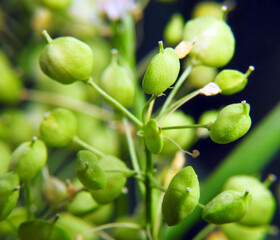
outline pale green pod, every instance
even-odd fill
[[[0,176],[8,171],[9,166],[10,162],[11,151],[7,144],[4,142],[0,141],[0,157],[1,155],[0,162]]]
[[[182,39],[184,26],[184,19],[182,15],[178,13],[174,13],[171,18],[167,24],[164,30],[164,38],[166,42],[172,45],[178,44]]]
[[[91,190],[97,190],[101,189],[105,187],[107,183],[107,177],[105,172],[99,165],[99,161],[95,155],[91,152],[86,150],[80,150],[77,155],[76,173],[81,183],[87,188]]]
[[[235,41],[234,36],[230,28],[225,21],[209,16],[203,16],[188,21],[185,26],[183,39],[184,37],[184,41],[195,42],[195,43],[190,53],[193,59],[204,65],[214,67],[221,67],[227,64],[232,58],[234,54],[235,46]]]
[[[44,48],[41,53],[39,61],[42,71],[51,78],[61,83],[65,84],[69,84],[79,80],[82,81],[86,81],[90,78],[93,67],[93,54],[91,48],[86,44],[75,38],[67,36],[68,37],[59,37],[55,39],[51,39],[47,36],[49,42]]]
[[[271,192],[260,180],[252,176],[240,175],[236,175],[238,176],[233,176],[228,179],[223,188],[227,190],[230,189],[237,191],[245,191],[246,188],[250,189],[250,193],[252,197],[252,201],[249,210],[245,216],[240,220],[240,223],[245,225],[252,226],[256,226],[269,224],[271,221],[275,212],[276,205],[276,201]]]
[[[122,190],[126,183],[127,179],[127,177],[125,173],[121,172],[122,171],[127,171],[128,169],[125,164],[124,162],[117,158],[118,157],[108,155],[100,159],[99,164],[100,167],[106,172],[107,178],[107,182],[106,186],[102,189],[98,190],[90,190],[90,192],[93,198],[100,204],[106,204],[111,202],[117,198],[122,192]]]
[[[222,4],[214,1],[201,1],[203,2],[198,2],[195,6],[192,12],[192,18],[196,18],[204,16],[210,16],[214,17],[218,19],[222,19],[224,12],[223,14],[222,8]]]
[[[177,225],[193,211],[197,205],[199,200],[200,194],[200,190],[198,178],[194,170],[191,166],[189,166],[182,169],[174,176],[169,185],[163,199],[162,206],[162,211],[163,217],[166,223],[170,226]]]
[[[57,108],[45,114],[40,124],[39,130],[42,138],[49,146],[56,147],[63,147],[69,144],[73,139],[77,132],[77,121],[75,116],[70,110],[61,108]]]
[[[249,115],[250,105],[244,101],[241,103],[231,104],[223,108],[219,113],[216,120],[210,128],[210,137],[212,141],[221,144],[226,144],[234,141],[238,139],[247,133],[251,126],[251,119]]]
[[[167,48],[163,49],[163,43],[159,41],[160,52],[154,56],[149,65],[145,73],[142,83],[143,88],[145,93],[150,94],[160,94],[164,92],[168,88],[173,85],[177,78],[180,70],[180,64],[178,56],[176,52],[173,48]]]
[[[214,81],[217,74],[217,68],[213,67],[206,66],[202,65],[198,65],[193,67],[186,82],[187,86],[190,86],[191,88],[198,89],[203,87],[210,82]]]
[[[9,215],[16,206],[18,200],[19,194],[19,185],[20,183],[18,175],[14,173],[10,172],[4,174],[0,176],[0,222],[9,216]]]
[[[149,151],[153,153],[154,154],[158,154],[162,151],[163,145],[163,135],[158,123],[155,119],[150,119],[146,124],[144,128],[144,136],[146,145]]]
[[[42,169],[46,163],[47,161],[47,148],[44,142],[34,137],[35,138],[31,141],[22,143],[12,152],[10,165],[10,169],[13,170],[18,173],[19,176],[21,181],[28,181],[34,178]]]
[[[236,222],[240,220],[247,212],[250,204],[251,196],[247,191],[245,194],[237,191],[231,190],[226,190],[219,194],[204,206],[202,214],[202,218],[206,221],[213,224],[218,224],[218,225],[227,223]]]

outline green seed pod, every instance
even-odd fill
[[[18,200],[19,194],[19,178],[17,174],[9,172],[0,176],[0,222],[6,218],[12,211],[16,206]]]
[[[221,94],[226,95],[231,95],[236,93],[244,89],[248,81],[248,79],[247,78],[254,69],[254,67],[250,66],[247,72],[244,74],[236,70],[228,69],[223,70],[219,73],[217,75],[214,81],[219,87],[222,91]]]
[[[15,73],[10,65],[8,58],[6,57],[2,51],[0,51],[0,80],[1,78],[0,85],[0,102],[7,104],[9,104],[14,103],[18,101],[22,86],[22,83],[18,76]]]
[[[221,144],[226,144],[234,141],[246,134],[249,129],[251,125],[251,119],[249,115],[250,105],[243,101],[241,102],[243,103],[231,104],[223,108],[219,113],[216,120],[210,128],[210,137],[212,141]]]
[[[223,15],[222,6],[222,4],[217,2],[211,1],[205,1],[197,3],[193,9],[192,14],[192,18],[196,18],[204,16],[210,16],[214,17],[218,19],[222,19]]]
[[[125,164],[124,162],[117,158],[118,157],[108,155],[100,159],[99,164],[100,167],[106,172],[107,176],[107,182],[106,186],[102,189],[98,190],[90,190],[90,192],[93,198],[100,204],[106,204],[111,202],[115,199],[121,194],[122,190],[126,183],[127,178],[125,174],[117,171],[127,171],[128,169]]]
[[[214,109],[206,111],[199,117],[198,124],[209,124],[209,125],[215,121],[218,115],[218,110]],[[210,132],[209,131],[208,129],[204,128],[199,128],[195,130],[198,137],[203,138],[209,137]]]
[[[154,56],[149,65],[145,73],[142,83],[143,88],[146,94],[161,94],[175,82],[178,76],[180,69],[180,64],[178,56],[176,52],[173,48],[163,48],[163,44],[161,40],[159,43],[159,49],[160,49],[159,53]]]
[[[67,145],[71,142],[77,131],[77,121],[75,115],[69,110],[61,108],[57,108],[45,114],[42,121],[41,120],[40,126],[39,128],[42,139],[49,145],[53,147],[63,147]]]
[[[196,174],[192,167],[189,166],[182,169],[174,176],[169,185],[163,199],[162,207],[162,211],[164,219],[169,226],[172,226],[178,224],[194,210],[198,203],[200,195],[200,191],[199,182]]]
[[[213,67],[206,66],[202,65],[198,65],[193,67],[187,80],[186,84],[192,88],[197,89],[204,87],[204,86],[210,82],[214,81],[215,78],[217,74],[217,68]]]
[[[111,204],[101,205],[100,205],[92,211],[82,217],[82,218],[88,222],[92,223],[95,225],[101,225],[107,223],[111,220],[114,213],[114,203],[109,203]],[[93,200],[92,196],[91,199]]]
[[[39,0],[40,3],[49,8],[55,10],[63,10],[67,9],[70,5],[71,4],[71,0]]]
[[[184,149],[188,149],[192,144],[194,142],[195,134],[195,130],[191,128],[187,129],[176,129],[172,130],[164,131],[164,136],[169,138],[175,141],[180,147]],[[177,110],[173,113],[165,118],[161,121],[161,126],[164,127],[172,126],[177,125],[189,125],[194,124],[194,119],[189,115],[187,115],[182,112]],[[177,146],[172,142],[166,138],[164,138],[163,145],[164,146],[161,152],[162,155],[171,155],[175,154],[178,150],[178,146]]]
[[[206,16],[197,18],[191,20],[186,23],[184,31],[184,41],[195,42],[190,54],[195,60],[204,65],[208,66],[217,67],[221,67],[225,65],[230,61],[233,56],[235,48],[235,41],[234,36],[230,28],[225,21],[217,19],[213,17],[209,16]]]
[[[8,171],[9,166],[10,162],[10,159],[11,153],[10,149],[7,144],[1,141],[0,142],[0,157],[1,155],[0,162],[0,176]]]
[[[149,151],[153,153],[153,154],[157,154],[160,153],[163,147],[163,135],[161,130],[159,127],[158,122],[154,119],[150,119],[146,124],[144,128],[144,136],[146,145]]]
[[[167,24],[164,31],[164,38],[168,44],[174,45],[178,43],[182,40],[184,25],[184,19],[182,15],[178,13],[174,13],[171,18]]]
[[[61,83],[65,84],[69,84],[79,80],[83,81],[87,81],[90,77],[92,71],[93,65],[93,54],[91,49],[89,46],[73,37],[60,37],[53,40],[45,31],[44,33],[49,43],[45,46],[41,53],[39,61],[41,69],[46,75],[55,80]]]
[[[31,220],[23,223],[19,226],[18,230],[18,234],[19,240],[39,240],[37,239],[44,240],[71,240],[71,238],[67,232],[62,228],[58,226],[52,222],[50,222],[42,220]]]
[[[223,224],[227,223],[236,222],[240,220],[247,212],[248,208],[250,204],[251,197],[248,191],[244,195],[243,193],[231,190],[226,190],[219,194],[209,202],[205,206],[202,213],[202,218],[206,221],[210,223],[217,224]]]
[[[255,177],[243,175],[237,175],[239,176],[234,176],[228,179],[223,188],[227,190],[227,189],[231,189],[237,191],[242,191],[246,188],[250,189],[250,193],[252,197],[252,201],[249,210],[245,216],[240,220],[240,223],[245,225],[252,226],[265,225],[270,223],[274,214],[276,206],[275,200],[272,194],[269,189]]]
[[[100,84],[103,89],[111,96],[119,102],[124,106],[129,108],[132,104],[134,100],[135,92],[135,87],[132,75],[127,68],[118,65],[117,60],[117,52],[114,48],[114,50],[112,50],[113,57],[112,59],[112,63],[107,67],[102,75]]]
[[[251,240],[263,240],[268,232],[269,227],[266,225],[262,225],[254,227],[251,227],[244,225],[236,223],[229,223],[231,224],[227,224],[221,225],[221,229],[230,240],[240,240],[242,235],[242,239]]]
[[[91,190],[97,190],[101,189],[105,187],[107,183],[107,177],[105,171],[98,165],[99,161],[95,155],[91,152],[86,150],[82,150],[78,152],[77,157],[76,173],[81,183],[87,188]]]
[[[46,163],[47,161],[47,149],[45,144],[42,140],[38,140],[35,136],[32,141],[21,143],[13,152],[11,158],[10,169],[16,171],[18,174],[21,181],[28,181],[34,178],[42,169]]]

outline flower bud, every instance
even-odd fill
[[[143,88],[146,94],[160,94],[164,92],[168,88],[173,85],[177,78],[180,70],[180,64],[178,56],[176,52],[173,48],[163,48],[163,44],[160,40],[159,44],[160,52],[154,56],[149,65],[145,73],[142,83]]]
[[[169,185],[163,199],[162,207],[162,211],[164,219],[169,226],[172,226],[178,224],[193,211],[196,206],[197,206],[200,195],[200,191],[199,182],[196,174],[192,167],[189,166],[182,169],[174,176]]]
[[[87,81],[90,77],[92,71],[93,65],[93,54],[91,49],[89,46],[75,38],[67,36],[65,37],[59,37],[55,39],[51,39],[49,35],[45,32],[44,33],[49,43],[45,46],[41,53],[39,61],[41,69],[46,75],[55,80],[61,83],[65,84],[69,84],[79,80],[83,81]]]
[[[126,183],[127,178],[126,174],[125,174],[120,171],[124,171],[128,170],[128,169],[123,161],[114,156],[107,155],[99,160],[99,166],[106,172],[107,178],[107,182],[106,186],[102,189],[98,190],[90,190],[90,192],[93,198],[100,204],[106,204],[111,202],[119,196],[122,192],[122,190]]]
[[[161,130],[159,127],[158,122],[154,119],[150,119],[146,124],[144,128],[144,136],[146,145],[149,151],[153,153],[153,154],[157,154],[160,153],[163,147],[163,135]]]
[[[99,161],[95,155],[89,151],[85,150],[82,150],[78,152],[77,157],[77,161],[76,172],[79,179],[82,184],[87,188],[91,190],[96,190],[101,189],[105,187],[107,183],[107,177],[105,171],[98,165]]]
[[[237,175],[232,177],[228,179],[223,188],[227,190],[229,189],[237,191],[243,191],[247,188],[250,189],[250,194],[252,197],[252,201],[249,210],[243,218],[239,222],[242,224],[250,226],[255,226],[269,224],[274,214],[276,205],[275,199],[269,189],[261,182],[256,178],[252,176],[241,175]]]
[[[130,107],[134,101],[135,89],[134,82],[131,74],[128,69],[117,64],[117,52],[116,50],[112,50],[113,57],[112,59],[112,63],[107,67],[102,75],[100,84],[103,89],[111,96],[119,102],[124,106],[126,107]]]
[[[16,206],[19,195],[19,178],[17,174],[9,172],[0,176],[0,222],[6,218]]]
[[[44,142],[34,137],[35,138],[31,141],[22,143],[13,151],[11,158],[10,169],[13,170],[18,173],[19,177],[21,181],[28,181],[34,178],[42,169],[46,163],[47,161],[47,150],[46,146]]]
[[[223,108],[219,113],[216,120],[210,128],[210,137],[212,141],[221,144],[226,144],[234,141],[246,134],[249,129],[251,125],[251,119],[249,115],[250,105],[243,101],[241,102],[243,103],[231,104]]]
[[[217,19],[213,17],[209,16],[205,16],[197,18],[191,20],[186,23],[184,31],[184,41],[195,42],[190,54],[194,60],[204,65],[214,67],[221,67],[225,65],[230,61],[233,56],[235,48],[235,41],[234,36],[230,28],[225,21]]]
[[[236,93],[244,89],[248,81],[247,77],[248,77],[250,73],[254,70],[253,66],[251,66],[246,74],[244,74],[236,70],[228,69],[223,70],[219,73],[217,75],[214,81],[220,88],[222,90],[221,94],[226,95],[231,95]]]
[[[39,130],[42,138],[49,146],[56,147],[63,147],[67,145],[71,142],[77,131],[77,123],[75,115],[69,110],[61,108],[57,108],[45,114],[40,124]]]
[[[251,198],[250,197],[249,192],[243,193],[231,190],[226,190],[218,195],[205,205],[202,214],[202,218],[206,221],[210,223],[217,224],[222,224],[234,222],[239,221],[247,212],[250,202]]]

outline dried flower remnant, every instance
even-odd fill
[[[98,6],[101,12],[106,14],[110,20],[117,20],[121,18],[126,12],[132,12],[135,10],[136,10],[137,5],[134,0],[98,0]]]

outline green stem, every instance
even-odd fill
[[[155,179],[153,175],[149,174],[148,173],[148,178],[150,178],[150,181],[152,185],[150,185],[154,188],[161,190],[162,192],[166,192],[167,190],[167,189],[160,185],[160,183]]]
[[[104,109],[97,106],[80,100],[65,96],[54,93],[44,91],[27,89],[23,89],[20,98],[23,100],[38,102],[52,105],[66,108],[70,109],[74,111],[80,112],[96,118],[104,121],[104,120],[108,121],[108,119],[113,119],[113,114],[110,112]]]
[[[95,148],[88,144],[82,140],[77,136],[75,136],[72,141],[83,148],[88,150],[92,152],[97,155],[97,156],[101,158],[106,156],[106,155]]]
[[[132,166],[136,173],[139,175],[141,170],[139,164],[137,157],[135,148],[133,140],[130,129],[129,124],[126,118],[123,118],[123,121],[125,129],[126,136],[128,144],[128,148],[131,159]],[[141,193],[144,194],[145,190],[144,186],[142,182],[137,181],[140,189]]]
[[[95,89],[100,95],[117,109],[120,111],[134,122],[137,126],[141,127],[143,126],[142,122],[138,119],[130,112],[121,104],[109,95],[104,91],[91,79],[89,79],[87,83]]]
[[[203,240],[210,232],[214,230],[217,226],[212,224],[209,224],[201,230],[193,239],[194,240]]]
[[[171,130],[178,129],[193,128],[205,128],[209,129],[209,125],[212,125],[210,124],[212,123],[208,124],[210,123],[206,124],[197,124],[189,125],[175,126],[161,127],[161,130]]]
[[[152,102],[156,99],[156,95],[152,95],[150,99],[147,101],[143,107],[142,112],[142,120],[144,126],[146,121],[145,117],[146,111],[150,104]]]
[[[31,204],[31,195],[30,182],[27,181],[24,183],[25,187],[25,197],[26,205],[27,215],[27,219],[30,220],[32,216],[31,207],[30,208]]]
[[[159,114],[160,115],[162,115],[166,110],[169,106],[171,102],[180,88],[181,86],[184,82],[190,73],[192,68],[192,67],[191,63],[184,71],[183,73],[177,81],[172,90],[169,94],[163,105]]]

